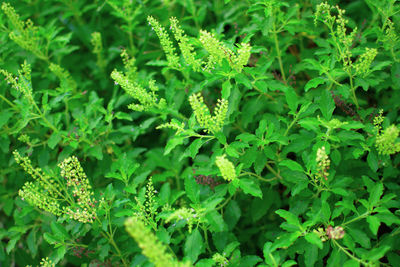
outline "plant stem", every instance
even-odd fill
[[[278,40],[276,28],[275,22],[274,20],[273,27],[273,33],[275,45],[276,50],[277,54],[277,56],[279,64],[282,77],[285,85],[287,84],[286,76],[284,71],[281,56],[281,52],[279,46],[279,42]]]

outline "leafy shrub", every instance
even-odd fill
[[[394,0],[360,0],[339,2],[255,0],[243,1],[194,1],[190,0],[130,1],[47,1],[7,1],[1,4],[0,61],[0,165],[0,219],[1,225],[0,262],[5,266],[345,266],[400,266],[399,166],[400,162],[399,114],[400,84],[400,5]]]

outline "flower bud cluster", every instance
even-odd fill
[[[344,229],[340,226],[337,226],[333,228],[332,226],[328,226],[326,230],[326,234],[328,238],[336,240],[341,239],[344,237],[345,233]]]
[[[104,59],[102,55],[103,51],[103,49],[101,33],[97,32],[93,32],[91,35],[91,43],[93,46],[93,53],[96,54],[97,58],[97,65],[101,68],[103,69],[106,65],[106,61]]]
[[[212,34],[206,31],[201,30],[199,40],[203,47],[209,53],[207,62],[197,57],[194,47],[180,26],[178,20],[173,16],[170,20],[170,28],[172,31],[180,49],[187,66],[191,66],[194,71],[210,71],[222,63],[223,59],[227,60],[232,68],[239,72],[241,72],[243,68],[247,63],[250,57],[251,46],[246,43],[241,43],[236,53],[229,49]],[[179,61],[179,56],[175,53],[175,49],[165,29],[153,17],[149,16],[148,20],[150,24],[160,40],[161,45],[166,55],[169,66],[178,69],[183,69]]]
[[[61,170],[61,176],[65,179],[67,186],[72,192],[75,201],[75,205],[64,207],[64,212],[72,219],[82,222],[92,222],[96,217],[96,209],[95,202],[93,198],[94,193],[93,192],[88,179],[81,166],[78,160],[75,156],[73,156],[66,159],[58,165]]]
[[[356,74],[359,75],[363,75],[367,74],[370,68],[370,66],[377,54],[377,49],[373,48],[367,48],[365,53],[360,56],[358,60],[355,64],[354,66]]]
[[[376,136],[375,145],[377,149],[379,154],[388,155],[394,154],[400,151],[400,142],[397,140],[400,134],[400,130],[394,125],[392,125],[387,128],[383,130],[381,125],[384,121],[383,110],[381,109],[378,116],[375,117],[373,121],[375,130],[377,135]]]
[[[323,179],[327,180],[329,175],[330,161],[328,155],[327,155],[325,147],[322,147],[317,150],[316,162],[317,160],[317,169],[316,178],[319,180]]]
[[[169,128],[175,130],[176,130],[176,134],[178,134],[185,131],[184,126],[185,128],[185,124],[184,122],[180,122],[174,119],[172,119],[171,122],[165,123],[160,125],[155,128],[158,129]]]
[[[347,33],[347,25],[349,21],[344,17],[345,11],[339,8],[339,6],[330,6],[327,2],[323,2],[317,6],[314,22],[316,24],[318,20],[323,22],[330,30],[333,40],[336,44],[336,48],[338,49],[339,57],[343,64],[345,70],[350,72],[352,68],[352,54],[351,50],[357,30],[356,27],[351,33]],[[332,15],[331,11],[335,11],[336,9],[337,15]]]
[[[179,47],[181,51],[186,63],[191,66],[194,71],[199,71],[201,70],[202,62],[200,59],[196,59],[196,52],[195,54],[193,45],[189,42],[189,39],[181,28],[178,21],[175,17],[171,17],[173,18],[170,18],[171,29],[173,33],[175,38],[178,42]]]
[[[202,30],[200,33],[200,37],[199,39],[205,49],[209,54],[208,62],[205,69],[212,69],[217,65],[221,64],[223,59],[227,59],[231,67],[235,69],[236,71],[241,72],[243,68],[247,63],[250,57],[251,53],[251,46],[247,43],[241,43],[238,50],[236,54],[231,50],[224,45],[220,41],[215,38],[214,34]]]
[[[160,109],[164,108],[166,104],[165,99],[160,99],[158,102],[156,93],[155,93],[158,89],[155,85],[155,81],[150,81],[149,84],[150,92],[149,92],[136,82],[132,82],[127,76],[120,72],[115,69],[111,74],[111,76],[117,84],[119,84],[130,96],[139,101],[140,104],[133,104],[128,105],[128,109],[129,108],[136,111],[146,111],[153,107],[160,108]]]
[[[216,164],[220,171],[223,178],[227,181],[231,181],[236,179],[237,177],[234,165],[227,159],[226,160],[226,155],[221,155],[223,156],[217,156],[216,159]]]
[[[43,53],[40,48],[40,42],[38,36],[38,27],[34,26],[32,21],[28,19],[26,22],[22,21],[19,16],[14,9],[9,3],[3,2],[1,8],[8,18],[8,20],[14,30],[9,33],[9,37],[16,43],[21,47],[26,50],[30,51],[40,58],[43,59],[48,59],[47,55],[46,57],[47,52]]]
[[[385,129],[378,135],[377,134],[375,145],[379,153],[379,154],[388,155],[394,154],[398,152],[400,152],[400,142],[398,141],[397,140],[399,136],[400,131],[395,125],[391,125]]]
[[[227,260],[226,256],[221,255],[220,253],[215,253],[217,254],[214,254],[212,258],[215,262],[217,265],[218,266],[223,267],[228,265],[229,263],[228,258]]]
[[[137,218],[128,218],[125,222],[126,231],[134,238],[138,245],[142,250],[143,255],[145,255],[148,259],[151,262],[157,267],[178,267],[190,266],[190,263],[181,263],[176,260],[171,254],[167,252],[167,247],[159,241],[155,235],[148,228],[143,221]]]
[[[172,221],[176,221],[175,222],[183,220],[187,223],[189,233],[191,233],[194,224],[198,224],[200,221],[202,216],[198,213],[192,208],[191,209],[187,208],[181,208],[176,210],[171,214],[170,214],[166,221],[168,223]]]
[[[39,185],[31,182],[26,182],[23,186],[19,191],[19,195],[22,200],[26,200],[30,205],[35,206],[42,210],[46,211],[53,214],[57,216],[61,216],[63,212],[62,212],[59,201],[55,198],[46,193],[45,189]]]
[[[11,87],[20,92],[32,103],[33,103],[32,89],[31,80],[31,68],[29,64],[28,65],[26,61],[21,65],[21,70],[18,70],[18,76],[14,77],[12,74],[5,70],[1,69],[0,68],[0,73],[5,76],[5,79],[8,84],[11,84]]]
[[[168,63],[171,68],[179,68],[179,58],[175,52],[175,48],[167,32],[166,31],[160,24],[157,20],[150,16],[147,19],[152,28],[155,32],[159,39],[162,47],[166,55]]]
[[[126,49],[123,49],[120,55],[122,59],[125,68],[125,72],[127,77],[130,81],[134,81],[136,79],[137,73],[136,60],[134,57],[130,57]]]
[[[77,158],[73,156],[66,159],[58,165],[61,169],[61,175],[66,181],[61,181],[46,174],[39,168],[33,168],[31,162],[28,157],[23,157],[16,151],[14,151],[14,157],[16,162],[23,168],[25,172],[29,174],[34,178],[35,182],[26,182],[19,192],[20,197],[25,200],[30,204],[37,207],[42,210],[49,212],[57,216],[64,215],[72,219],[85,223],[92,223],[96,218],[96,202],[93,198],[94,194],[87,178]]]
[[[74,81],[69,72],[60,66],[56,64],[52,63],[51,62],[49,68],[51,72],[52,72],[58,77],[61,83],[61,88],[67,88],[65,89],[74,91],[77,89],[77,85],[75,81]]]
[[[225,99],[219,99],[216,107],[214,112],[214,116],[211,116],[210,112],[206,105],[205,106],[204,100],[200,93],[194,94],[189,97],[189,101],[195,115],[196,119],[200,126],[205,128],[206,131],[210,133],[214,133],[218,132],[222,129],[226,116],[228,109],[228,101]]]

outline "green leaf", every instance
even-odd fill
[[[373,151],[369,151],[367,158],[367,162],[372,171],[376,172],[378,169],[378,159],[375,152]]]
[[[164,154],[164,155],[168,155],[176,146],[183,144],[185,138],[181,137],[173,136],[175,137],[170,138],[167,143],[165,147]]]
[[[289,168],[290,170],[295,171],[304,172],[304,170],[302,166],[298,163],[295,161],[288,159],[282,161],[278,164],[281,166],[284,166]]]
[[[61,141],[62,137],[62,135],[58,132],[53,132],[53,133],[48,140],[48,146],[52,149],[54,149],[57,144]]]
[[[198,256],[204,251],[204,246],[203,239],[198,229],[197,228],[192,231],[192,232],[187,238],[184,247],[184,255],[189,257],[193,263],[197,260]]]
[[[364,258],[371,261],[377,261],[383,257],[385,256],[386,252],[388,252],[391,248],[392,247],[385,245],[383,245],[377,248],[374,248],[367,253]]]
[[[8,121],[12,116],[12,112],[11,112],[7,110],[4,110],[0,112],[0,128],[8,122]]]
[[[318,250],[317,246],[306,246],[305,249],[304,260],[306,267],[311,267],[315,266],[315,263],[318,259]]]
[[[281,217],[287,221],[287,223],[292,225],[300,227],[300,224],[298,216],[288,211],[281,209],[278,210],[274,212],[279,215]]]
[[[323,84],[327,81],[323,78],[319,77],[315,78],[314,78],[308,81],[304,88],[305,92],[309,91],[310,89],[315,88],[319,85]]]
[[[207,213],[205,217],[207,221],[210,226],[210,230],[214,232],[222,232],[227,230],[227,226],[222,217],[220,213],[215,210],[210,211],[212,212]]]
[[[107,242],[107,244],[101,246],[99,254],[100,261],[101,259],[102,261],[108,256],[110,248],[110,246]]]
[[[232,86],[229,80],[225,81],[222,85],[222,89],[221,94],[222,98],[227,99],[229,98],[231,91]]]
[[[396,62],[398,63],[394,63],[391,68],[391,77],[393,84],[392,82],[393,89],[398,90],[400,90],[400,63]]]
[[[314,233],[315,232],[310,232],[305,235],[305,239],[310,243],[315,245],[320,249],[324,248],[323,247],[323,244],[318,234]]]
[[[288,104],[289,108],[292,112],[296,112],[297,111],[298,103],[298,98],[296,93],[292,87],[288,87],[288,88],[285,92],[286,101]]]
[[[327,90],[323,90],[321,93],[321,96],[319,102],[319,107],[322,113],[322,114],[326,120],[330,120],[332,116],[332,114],[335,108],[335,104],[331,95]]]
[[[368,221],[369,227],[371,231],[374,235],[377,235],[378,230],[380,226],[380,220],[375,216],[371,215],[366,218],[367,223]]]
[[[190,144],[189,148],[190,156],[193,160],[198,153],[201,147],[205,142],[204,140],[200,139],[196,139]]]
[[[260,262],[263,260],[259,257],[254,255],[249,255],[242,257],[240,260],[240,266],[247,267],[252,267],[258,265],[256,264]]]
[[[190,175],[187,175],[185,179],[184,186],[185,184],[185,191],[188,198],[194,203],[199,203],[200,201],[200,187],[196,182],[194,178]]]
[[[247,194],[253,195],[253,196],[257,197],[262,198],[262,192],[259,186],[254,180],[250,179],[242,178],[244,179],[239,179],[239,187]]]
[[[369,199],[368,202],[371,208],[375,206],[376,206],[380,199],[383,193],[384,187],[382,183],[379,183],[375,184],[370,193]]]
[[[52,231],[55,236],[60,239],[65,240],[70,240],[71,238],[66,229],[60,224],[54,221],[52,221],[50,226],[51,226]]]

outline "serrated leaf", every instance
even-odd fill
[[[371,215],[366,218],[367,223],[368,221],[369,227],[371,231],[374,235],[377,235],[378,230],[381,222],[380,221],[376,216]]]
[[[298,103],[298,97],[296,93],[292,87],[288,87],[288,88],[285,92],[286,101],[289,107],[289,108],[292,112],[296,112],[297,111]]]
[[[189,148],[190,156],[193,160],[198,153],[201,147],[205,142],[204,140],[200,139],[196,139],[190,144]]]
[[[184,186],[185,184],[185,191],[188,198],[194,203],[199,203],[200,201],[200,187],[192,176],[188,175],[187,177],[186,175]]]
[[[304,172],[304,170],[302,166],[298,163],[295,161],[288,159],[282,161],[278,164],[281,166],[284,166],[289,168],[290,170],[295,171]]]
[[[222,89],[221,94],[222,98],[227,99],[229,98],[231,91],[232,86],[229,80],[225,81],[222,85]]]
[[[279,215],[281,217],[287,221],[287,223],[292,225],[300,227],[300,222],[298,216],[290,212],[285,210],[280,209],[274,212]]]
[[[309,232],[311,233],[307,233],[305,236],[306,241],[307,241],[312,244],[316,245],[319,249],[321,249],[323,248],[323,244],[318,234],[317,234],[313,232]]]
[[[175,137],[170,138],[167,143],[165,147],[164,154],[165,155],[169,154],[176,146],[183,144],[185,138],[181,137],[173,136]]]
[[[305,92],[306,92],[310,89],[315,88],[319,85],[323,84],[327,81],[323,78],[319,77],[315,78],[314,78],[308,81],[304,88]]]
[[[239,187],[247,194],[253,195],[253,196],[257,197],[262,198],[262,192],[259,186],[254,180],[243,178],[244,179],[239,179]]]
[[[384,187],[382,183],[378,183],[376,184],[375,184],[370,193],[370,196],[368,201],[371,208],[375,206],[376,206],[379,201],[379,200],[383,193]]]
[[[71,238],[66,229],[60,224],[54,221],[52,221],[50,226],[51,226],[52,231],[54,235],[58,238],[63,240],[67,240],[71,239]]]
[[[330,120],[332,116],[332,114],[335,108],[335,104],[331,94],[326,90],[322,90],[319,102],[319,109],[320,109],[322,114],[326,120]]]
[[[204,249],[204,244],[203,239],[198,229],[197,228],[192,231],[192,232],[187,238],[184,247],[184,254],[190,258],[193,264],[197,259],[198,257],[203,251]]]
[[[52,149],[54,149],[57,144],[61,141],[62,137],[60,133],[58,132],[53,132],[49,139],[48,140],[48,146]]]
[[[367,162],[372,171],[376,172],[378,169],[378,159],[374,151],[369,151],[367,158]]]

